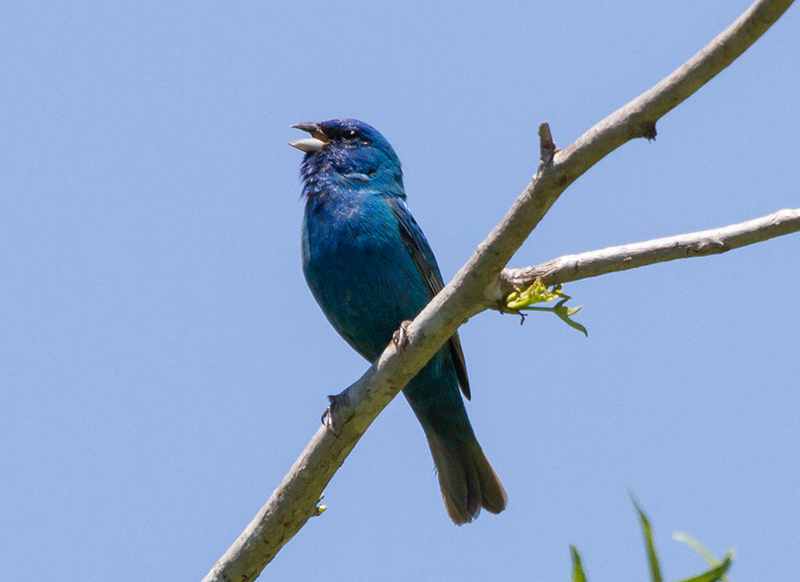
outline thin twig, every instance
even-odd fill
[[[562,256],[537,266],[515,269],[504,269],[500,277],[502,285],[494,290],[497,294],[490,299],[496,303],[501,302],[513,289],[530,287],[538,278],[546,286],[593,277],[673,260],[714,255],[788,234],[800,231],[800,209],[784,209],[764,217],[720,228],[657,239],[639,243],[617,246],[579,254]]]

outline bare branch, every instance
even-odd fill
[[[553,141],[550,128],[548,122],[544,122],[539,125],[540,153],[540,171],[548,165],[552,163],[553,158],[557,150],[557,147]]]
[[[564,190],[595,163],[631,138],[655,136],[655,122],[731,63],[762,35],[791,4],[793,0],[758,0],[739,19],[684,65],[653,88],[592,128],[566,150],[556,151],[550,162],[543,152],[555,147],[543,132],[540,146],[544,163],[537,174],[506,215],[450,283],[436,296],[407,329],[409,342],[401,355],[392,343],[369,370],[338,399],[337,415],[341,433],[335,436],[322,426],[265,506],[204,579],[208,581],[252,581],[317,510],[316,504],[325,486],[367,428],[385,406],[469,317],[492,306],[487,298],[494,295],[489,289],[499,285],[499,275],[512,256]]]
[[[634,244],[624,245],[573,255],[562,256],[537,266],[518,269],[504,269],[500,276],[501,285],[493,290],[496,294],[490,300],[500,304],[508,294],[517,288],[527,288],[538,279],[547,286],[593,277],[673,260],[698,257],[717,254],[791,233],[800,231],[800,209],[784,209],[764,217],[725,227],[652,240]]]

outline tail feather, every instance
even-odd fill
[[[491,513],[496,514],[501,512],[506,508],[508,499],[504,488],[497,475],[486,457],[477,441],[473,442],[473,453],[472,457],[475,463],[480,481],[481,488],[482,504],[483,508]]]
[[[459,443],[455,449],[450,447],[437,435],[431,432],[427,436],[432,455],[438,472],[438,477],[443,499],[448,513],[453,522],[459,525],[473,521],[479,514],[482,507],[492,513],[499,513],[505,509],[507,504],[507,494],[476,439],[469,443]]]

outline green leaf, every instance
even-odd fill
[[[684,534],[676,532],[672,537],[678,541],[685,543],[700,553],[711,565],[711,569],[693,577],[684,579],[678,582],[717,582],[721,580],[730,582],[725,576],[732,563],[734,552],[730,550],[724,560],[720,563],[696,541]],[[650,523],[634,494],[630,491],[630,496],[639,518],[645,542],[651,574],[651,582],[663,582],[662,576],[654,542],[652,528]],[[574,545],[570,545],[572,561],[572,582],[587,582],[578,551]]]
[[[730,580],[725,574],[727,569],[730,565],[734,555],[733,551],[728,552],[725,560],[721,563],[716,560],[701,544],[686,534],[680,532],[676,532],[671,536],[675,540],[684,543],[699,553],[714,569],[709,572],[713,572],[725,565],[725,568],[719,578],[726,582],[730,582]],[[696,578],[704,581],[707,579],[699,577],[709,574],[708,572],[697,577]],[[683,582],[694,582],[695,578],[693,578]],[[707,580],[715,580],[718,578],[710,578]]]
[[[572,582],[587,582],[582,566],[581,559],[579,553],[574,545],[570,545],[570,547],[572,558]]]
[[[724,561],[715,567],[708,571],[694,577],[683,580],[679,582],[716,582],[722,579],[727,579],[725,575],[732,562],[733,553],[729,552]]]
[[[517,290],[509,294],[506,299],[506,308],[513,312],[518,313],[522,310],[529,311],[543,311],[552,312],[571,327],[580,331],[588,337],[588,332],[584,326],[572,320],[571,316],[578,312],[582,307],[566,307],[566,303],[571,297],[564,294],[561,290],[561,284],[554,285],[549,290],[538,278],[530,287],[524,290]],[[534,307],[535,304],[545,302],[550,303],[557,299],[561,300],[553,307]]]
[[[588,338],[588,332],[584,326],[570,319],[570,316],[578,312],[582,306],[580,306],[573,308],[568,308],[563,305],[570,298],[564,298],[553,309],[554,313],[568,325],[571,327],[580,331]]]
[[[633,494],[631,493],[631,499],[635,507],[641,523],[642,529],[645,539],[651,573],[652,582],[663,582],[657,555],[655,550],[651,526],[650,523]]]
[[[561,285],[555,285],[552,289],[548,289],[538,278],[532,285],[523,291],[517,290],[509,294],[506,300],[506,305],[509,309],[514,310],[525,309],[536,303],[547,302],[551,302],[558,297],[564,297],[560,290]]]

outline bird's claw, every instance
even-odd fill
[[[340,413],[340,409],[349,403],[349,397],[346,390],[343,392],[337,395],[330,395],[327,397],[329,401],[329,405],[321,416],[321,421],[335,437],[341,435],[342,425]]]
[[[400,328],[393,333],[392,341],[396,348],[401,354],[410,343],[408,332],[408,328],[411,322],[412,321],[406,320],[401,323]]]

